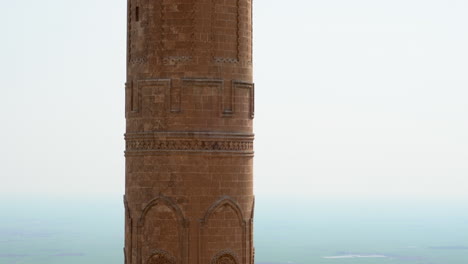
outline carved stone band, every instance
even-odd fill
[[[126,145],[126,154],[151,151],[152,152],[182,151],[185,152],[209,152],[218,153],[223,152],[245,154],[253,154],[253,134],[222,133],[184,132],[155,132],[153,133],[130,133],[125,135]]]

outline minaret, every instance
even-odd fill
[[[253,264],[253,216],[254,206],[253,183],[253,144],[254,86],[252,82],[252,0],[128,0],[128,33],[126,103],[126,139],[125,230],[125,264]]]

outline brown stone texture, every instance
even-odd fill
[[[126,187],[124,200],[126,213],[125,220],[125,264],[242,264],[253,263],[253,150],[254,86],[252,82],[252,0],[128,0],[128,34],[126,100]]]

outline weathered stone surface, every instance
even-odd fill
[[[126,191],[124,200],[126,211],[125,236],[125,264],[253,264],[253,211],[254,207],[253,184],[253,146],[254,86],[252,82],[252,0],[128,0],[128,34],[126,100]]]

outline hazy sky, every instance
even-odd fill
[[[255,192],[257,196],[286,195],[320,198],[334,197],[468,199],[468,2],[464,0],[333,0],[323,1],[301,0],[254,0],[254,72],[256,87],[256,120]],[[124,194],[124,102],[126,23],[126,1],[104,0],[22,0],[2,3],[0,55],[1,80],[0,137],[3,141],[0,151],[0,194],[119,195]]]

